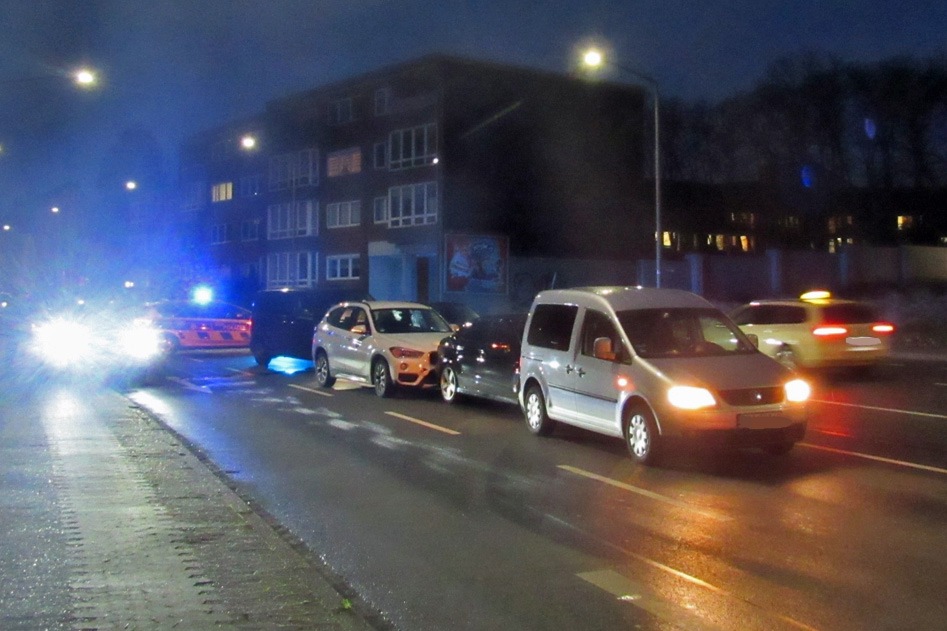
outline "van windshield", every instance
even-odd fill
[[[679,308],[675,309],[646,309],[619,311],[617,316],[637,355],[644,358],[672,358],[715,356],[734,354],[750,354],[756,352],[755,346],[724,314],[714,309]]]

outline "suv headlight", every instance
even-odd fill
[[[689,386],[673,386],[668,391],[668,399],[672,406],[682,409],[694,410],[716,406],[716,400],[710,391],[704,388]]]

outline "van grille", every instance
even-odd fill
[[[782,387],[767,387],[763,388],[757,388],[730,390],[726,390],[720,391],[720,395],[726,403],[732,406],[738,406],[743,407],[747,406],[768,405],[780,403],[784,400],[784,391]]]

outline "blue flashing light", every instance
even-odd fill
[[[205,305],[209,303],[213,300],[213,291],[210,287],[202,285],[195,288],[192,293],[192,299],[196,304]]]
[[[811,188],[814,184],[815,176],[813,168],[808,165],[806,165],[801,168],[800,174],[802,185],[806,188]]]
[[[864,118],[864,129],[866,137],[871,140],[875,139],[877,132],[877,127],[875,121],[871,118]]]

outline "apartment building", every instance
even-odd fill
[[[653,251],[653,211],[642,174],[648,105],[645,92],[633,86],[591,82],[582,78],[439,55],[433,55],[272,101],[258,115],[197,134],[183,145],[181,159],[181,210],[197,255],[233,293],[248,295],[255,289],[289,287],[338,287],[364,291],[383,299],[454,300],[489,308],[507,295],[510,256],[601,257],[633,261]]]

